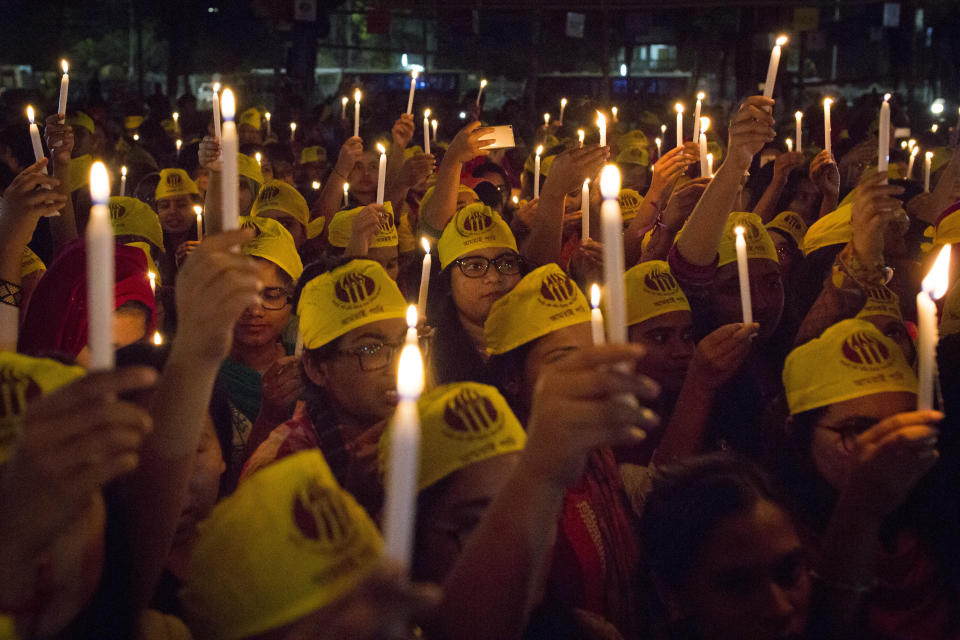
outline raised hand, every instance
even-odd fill
[[[401,150],[405,149],[413,137],[415,128],[413,114],[402,114],[395,122],[392,128],[393,149]]]
[[[360,159],[364,150],[362,137],[354,136],[347,139],[342,146],[339,152],[337,162],[334,168],[334,172],[342,178],[346,180],[352,170]]]
[[[823,150],[815,157],[811,163],[809,171],[809,178],[817,187],[823,195],[832,195],[837,198],[839,192],[840,178],[838,166],[830,152]]]
[[[17,226],[24,225],[29,226],[31,235],[40,217],[54,216],[65,206],[67,196],[54,190],[60,185],[60,180],[43,172],[49,160],[43,159],[29,166],[17,175],[3,193],[4,206],[0,212],[0,220]]]
[[[674,191],[663,211],[663,223],[671,233],[676,233],[680,230],[699,201],[711,179],[704,177],[700,177],[687,182]]]
[[[786,182],[791,172],[801,167],[805,162],[805,158],[802,152],[793,151],[779,154],[774,160],[774,172],[773,181],[779,181]]]
[[[492,133],[492,128],[482,127],[477,120],[468,124],[456,134],[443,158],[450,158],[453,162],[466,163],[478,156],[486,156],[491,152],[485,148],[493,143],[495,139],[482,137]]]
[[[689,166],[699,161],[699,146],[693,142],[686,142],[680,147],[675,147],[661,156],[654,165],[651,177],[651,183],[648,194],[652,196],[655,202],[662,205],[677,178],[685,172]]]
[[[876,174],[860,182],[851,213],[851,224],[853,228],[852,246],[861,263],[867,266],[881,266],[885,264],[884,255],[884,236],[888,225],[898,219],[898,212],[902,205],[896,196],[903,193],[903,187],[886,184],[887,176]]]
[[[761,96],[752,96],[746,99],[732,119],[729,126],[727,160],[733,163],[739,169],[747,170],[754,155],[775,138],[774,119],[770,113],[775,100]]]
[[[555,195],[560,196],[581,189],[584,179],[597,177],[610,154],[608,147],[591,146],[580,149],[570,149],[559,154],[554,160],[549,175],[546,179],[543,187],[544,195]]]
[[[431,154],[417,154],[406,160],[401,168],[398,178],[399,185],[403,188],[410,188],[420,184],[426,180],[433,172],[435,168],[435,157]]]
[[[727,383],[735,374],[750,353],[753,338],[757,334],[759,325],[755,323],[748,325],[741,323],[736,323],[723,326],[704,337],[698,344],[687,373],[687,379],[707,389],[715,390]]]
[[[198,156],[199,164],[209,170],[218,172],[222,170],[221,146],[218,138],[211,136],[205,136],[200,143],[198,149]]]
[[[350,239],[345,252],[346,256],[362,257],[367,255],[370,244],[377,232],[378,227],[384,216],[390,215],[385,206],[372,203],[363,208],[353,220]]]
[[[60,123],[60,114],[52,114],[45,119],[45,126],[44,133],[48,147],[51,151],[53,162],[60,164],[68,164],[74,147],[75,140],[72,127],[68,125]]]

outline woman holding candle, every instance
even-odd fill
[[[351,137],[346,140],[341,147],[335,164],[322,187],[319,197],[311,203],[311,218],[324,217],[328,225],[336,211],[347,207],[344,203],[344,185],[349,184],[349,195],[351,204],[360,204],[354,188],[354,180],[363,178],[362,193],[364,200],[361,204],[367,204],[375,198],[377,171],[376,158],[373,153],[365,154],[363,140],[359,137]],[[369,176],[367,166],[373,157],[373,177]]]
[[[307,239],[307,226],[309,222],[310,212],[306,200],[296,189],[285,182],[278,180],[271,180],[264,184],[253,207],[252,216],[257,217],[271,218],[280,223],[291,234],[298,252]]]
[[[196,218],[193,206],[199,203],[199,189],[183,169],[164,169],[160,173],[153,196],[157,212],[164,235],[164,253],[159,264],[161,279],[172,284],[179,264],[196,245]]]
[[[378,262],[395,282],[399,272],[398,232],[391,204],[379,205],[373,203],[365,206],[337,212],[334,216],[327,231],[328,239],[333,255],[341,254],[351,258],[364,258]]]

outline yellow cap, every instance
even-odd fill
[[[630,164],[644,166],[649,166],[649,150],[644,146],[631,146],[633,147],[622,148],[616,158],[616,164]]]
[[[14,444],[23,427],[27,404],[36,397],[51,392],[80,378],[86,373],[81,367],[65,365],[51,359],[31,357],[10,351],[0,351],[0,464],[5,463],[12,453]]]
[[[144,116],[136,115],[129,115],[124,118],[124,125],[125,129],[130,130],[134,130],[139,128],[145,120]]]
[[[298,280],[303,270],[303,266],[292,236],[278,221],[270,218],[251,216],[240,216],[239,221],[241,227],[248,226],[256,227],[258,235],[252,240],[243,244],[241,250],[243,254],[262,258],[273,263],[289,275],[294,281]]]
[[[148,241],[155,247],[159,249],[164,248],[162,231],[157,214],[145,203],[135,198],[120,196],[112,196],[109,201],[109,207],[111,222],[115,236],[122,236],[127,235],[140,237]]]
[[[354,329],[377,321],[396,318],[405,319],[407,304],[396,284],[379,263],[370,260],[358,259],[311,279],[303,288],[297,310],[304,346],[308,349],[316,349]]]
[[[347,247],[352,233],[353,223],[357,216],[365,207],[361,206],[348,210],[343,210],[336,212],[330,223],[328,231],[328,240],[331,246],[343,248]],[[391,203],[388,201],[383,204],[387,214],[382,217],[375,236],[370,243],[370,248],[393,247],[398,246],[398,234]]]
[[[291,623],[338,600],[357,586],[380,562],[383,543],[374,523],[348,492],[340,489],[321,453],[315,449],[291,455],[255,473],[215,507],[209,518],[200,525],[200,535],[192,555],[190,577],[183,591],[185,618],[199,639],[230,640],[253,636]]]
[[[278,210],[291,216],[305,226],[309,223],[310,212],[305,198],[292,186],[281,180],[272,180],[263,185],[258,195],[253,207],[252,215],[257,216],[269,210]]]
[[[300,157],[300,164],[304,164],[322,162],[326,162],[327,157],[326,150],[319,146],[309,146],[302,149]]]
[[[46,270],[46,266],[42,260],[28,247],[24,247],[24,251],[21,260],[21,278],[24,278],[36,272]]]
[[[955,203],[943,212],[939,216],[934,227],[933,240],[933,245],[940,245],[960,243],[960,208],[960,204]]]
[[[803,240],[807,230],[807,226],[804,220],[798,213],[790,211],[784,211],[776,216],[771,222],[767,223],[766,228],[769,230],[776,230],[785,234],[794,241],[795,245],[799,248],[803,247]]]
[[[851,215],[853,203],[849,203],[841,206],[837,209],[823,216],[809,227],[804,237],[803,252],[805,256],[821,248],[837,244],[846,244],[852,237]]]
[[[641,262],[625,272],[625,284],[627,300],[627,326],[638,324],[644,321],[670,312],[691,310],[688,300],[671,272],[667,262],[659,260]]]
[[[147,270],[154,273],[156,278],[155,284],[158,285],[162,284],[161,273],[153,259],[151,252],[151,246],[146,242],[127,242],[126,246],[136,247],[144,253],[147,263]]]
[[[90,170],[94,160],[90,154],[86,154],[73,158],[69,162],[69,188],[71,193],[76,191],[89,185]]]
[[[478,462],[501,455],[522,450],[526,442],[525,431],[498,390],[494,387],[473,382],[459,382],[438,387],[422,396],[418,404],[421,423],[421,443],[418,491],[422,491],[455,472]],[[385,473],[389,458],[391,432],[389,428],[380,440],[378,450],[381,471]]]
[[[898,295],[884,285],[871,288],[866,291],[866,300],[863,308],[855,317],[861,319],[866,319],[872,316],[886,316],[894,318],[902,322],[903,318],[900,308]]]
[[[183,169],[173,168],[166,168],[161,170],[160,177],[155,190],[155,200],[159,200],[165,198],[189,195],[199,195],[199,190],[196,184]]]
[[[648,147],[648,140],[644,132],[638,129],[634,129],[625,134],[622,135],[617,138],[617,145],[620,150],[634,147]]]
[[[638,191],[628,188],[624,188],[619,192],[618,199],[623,221],[626,222],[636,217],[640,210],[643,198]]]
[[[72,127],[78,127],[86,129],[91,134],[95,133],[95,124],[91,117],[87,114],[81,111],[77,111],[65,117],[65,124],[66,124]]]
[[[424,154],[423,148],[418,145],[414,145],[404,149],[404,160],[408,160],[416,155],[420,155]]]
[[[719,258],[718,267],[737,261],[735,245],[735,227],[742,226],[745,230],[744,234],[748,259],[759,258],[779,262],[775,246],[759,216],[751,212],[734,212],[729,215],[723,232],[718,249]]]
[[[242,153],[238,153],[238,172],[240,176],[246,177],[257,183],[258,187],[264,183],[264,180],[261,168],[255,159]]]
[[[499,214],[485,204],[477,202],[460,209],[446,226],[438,242],[438,253],[442,270],[459,257],[476,250],[494,247],[500,247],[518,251],[516,241],[509,227]]]
[[[246,124],[257,130],[261,130],[261,115],[258,109],[251,107],[242,112],[239,119],[239,125]]]
[[[422,211],[433,196],[435,191],[435,186],[430,186],[426,191],[420,201],[420,210]],[[458,194],[465,193],[470,195],[474,198],[474,202],[479,201],[479,196],[469,187],[460,183],[458,186]],[[432,175],[430,179],[436,180]]]
[[[576,284],[556,264],[552,263],[530,272],[508,293],[493,304],[484,325],[484,331],[487,351],[494,355],[505,353],[557,330],[585,322],[590,322],[591,316],[590,308],[585,297]]]
[[[884,392],[903,392],[916,393],[917,381],[912,368],[908,365],[901,349],[868,322],[858,319],[848,319],[831,326],[819,337],[793,350],[785,361],[783,380],[791,415],[852,399]]]
[[[320,216],[308,223],[306,229],[306,235],[308,239],[312,239],[318,237],[323,231],[325,227],[326,217]]]

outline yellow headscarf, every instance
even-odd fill
[[[794,241],[797,248],[802,248],[804,237],[807,231],[807,226],[804,220],[798,213],[790,211],[784,211],[776,216],[773,220],[766,225],[767,230],[776,230],[785,234]]]
[[[158,249],[164,249],[162,229],[157,214],[145,203],[135,198],[120,196],[112,196],[109,201],[110,218],[115,236],[129,235],[145,239]]]
[[[627,326],[638,324],[651,318],[675,311],[690,311],[690,305],[684,293],[670,271],[669,265],[666,261],[654,260],[640,263],[625,272],[625,284],[627,299]]]
[[[350,494],[339,487],[321,453],[315,449],[294,454],[256,472],[214,508],[209,518],[200,525],[200,535],[191,559],[191,574],[182,594],[186,618],[199,639],[230,640],[249,637],[292,623],[334,602],[353,590],[379,564],[384,544],[375,525]]]
[[[347,247],[352,233],[353,223],[357,216],[365,207],[361,206],[348,210],[343,210],[336,212],[330,223],[328,230],[328,240],[331,246],[343,248]],[[398,234],[391,203],[386,201],[384,205],[387,215],[382,218],[376,234],[370,243],[370,248],[393,247],[398,246]]]
[[[917,393],[917,381],[912,368],[908,365],[901,349],[867,321],[849,318],[831,326],[819,337],[793,350],[786,360],[783,377],[790,413],[794,415],[848,400],[884,392],[902,392]]]
[[[241,248],[241,253],[262,258],[271,262],[288,274],[294,281],[298,280],[303,270],[303,266],[292,236],[280,223],[273,219],[253,216],[248,217],[242,216],[239,221],[241,227],[251,226],[257,229],[258,234],[254,239],[243,244]]]
[[[405,317],[407,304],[395,283],[378,262],[357,259],[318,276],[307,283],[303,288],[297,310],[304,345],[308,350],[321,347],[351,330],[377,321]]]
[[[199,190],[196,184],[183,169],[173,168],[166,168],[160,171],[160,178],[155,190],[155,200],[186,195],[199,195]]]
[[[734,230],[738,226],[743,226],[745,230],[744,237],[746,244],[748,259],[767,259],[779,263],[778,255],[775,246],[759,216],[751,212],[735,212],[730,214],[724,228],[718,249],[719,259],[718,268],[736,261],[735,236]]]
[[[493,304],[484,325],[484,332],[487,350],[492,355],[502,354],[563,328],[585,322],[590,322],[591,314],[587,300],[576,284],[555,264],[551,263],[533,271],[526,276],[508,293]]]
[[[306,200],[294,187],[281,180],[272,180],[263,185],[254,204],[252,215],[256,217],[269,210],[278,210],[291,216],[305,226],[309,223],[310,213]]]
[[[457,471],[478,462],[501,455],[522,450],[526,442],[525,431],[502,396],[496,388],[473,382],[462,382],[445,385],[432,390],[421,397],[418,404],[421,423],[421,450],[418,491],[422,491]],[[385,473],[388,466],[391,430],[388,430],[380,440],[378,455],[381,471]]]
[[[824,247],[839,244],[846,244],[852,237],[851,215],[853,203],[849,203],[841,206],[834,211],[823,216],[809,227],[804,237],[803,248],[804,256],[808,256],[813,252]]]
[[[438,252],[442,270],[459,257],[476,250],[495,247],[507,248],[517,252],[516,241],[509,227],[499,214],[485,204],[477,202],[460,209],[448,223],[438,242]]]

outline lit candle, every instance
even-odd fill
[[[292,144],[295,140],[295,134],[297,127],[297,123],[295,122],[291,122],[289,126],[290,130],[290,141]]]
[[[418,77],[418,70],[412,70],[411,73],[410,87],[408,97],[408,101],[406,113],[412,115],[412,110],[417,77]]]
[[[360,90],[356,89],[354,93],[354,100],[355,104],[354,115],[354,137],[359,137],[360,115],[360,105],[362,94]]]
[[[61,63],[63,74],[61,79],[59,99],[58,112],[61,116],[59,120],[60,124],[64,124],[67,104],[68,92],[69,85],[68,62],[62,58]]]
[[[934,123],[931,127],[931,132],[935,133],[937,132],[939,127],[938,123]]]
[[[487,84],[487,79],[481,79],[478,92],[476,98],[476,106],[479,107],[480,105],[481,97],[484,89]]]
[[[348,208],[349,200],[349,183],[344,182],[343,187],[343,205],[344,209]]]
[[[432,119],[431,121],[432,137],[432,141],[435,143],[437,139],[438,123],[438,119]]]
[[[315,180],[311,182],[311,188],[316,191],[320,189],[322,184],[318,181]]]
[[[417,501],[417,485],[419,473],[420,439],[420,422],[417,402],[424,388],[423,360],[418,346],[415,342],[403,345],[399,359],[397,386],[399,402],[390,425],[390,443],[388,464],[385,482],[385,496],[383,513],[385,548],[386,556],[406,567],[410,566]],[[415,329],[417,322],[416,306],[410,305],[407,315],[408,327]]]
[[[802,124],[803,112],[798,110],[795,113],[796,131],[795,129],[796,148],[797,152],[802,152]]]
[[[271,114],[268,110],[264,115],[266,126],[266,136],[268,139],[271,135]]]
[[[708,175],[711,179],[714,177],[713,170],[713,153],[707,153],[707,161]]]
[[[426,318],[427,312],[427,298],[429,286],[429,279],[432,266],[432,257],[430,251],[430,243],[426,237],[422,237],[421,241],[425,254],[422,264],[420,284],[417,309],[420,316]]]
[[[149,282],[152,293],[156,294],[156,273],[151,270],[147,273]]]
[[[624,272],[625,268],[623,240],[623,221],[618,199],[621,183],[620,172],[614,164],[608,164],[603,169],[600,180],[600,187],[603,198],[601,213],[603,249],[603,264],[606,292],[606,304],[610,341],[614,343],[627,343]]]
[[[612,118],[614,123],[618,122],[618,108],[615,106],[611,108],[611,110]]]
[[[666,124],[661,124],[660,127],[661,132],[661,136],[665,138],[666,134],[667,126]]]
[[[709,175],[707,165],[707,158],[708,150],[706,132],[709,126],[709,118],[703,117],[701,120],[700,130],[698,144],[699,142],[699,151],[701,166],[701,176],[705,177]]]
[[[891,114],[889,101],[892,95],[887,93],[884,97],[881,107],[879,118],[878,145],[878,161],[877,168],[879,174],[886,176],[888,172],[890,137],[890,120]]]
[[[600,301],[600,287],[595,283],[591,285],[591,295],[590,300],[592,309],[591,312],[591,331],[594,346],[601,346],[605,344],[605,337],[603,320],[603,316],[599,307]]]
[[[548,113],[544,113],[543,120],[544,118],[544,124],[545,128],[548,128],[550,124],[550,114]]]
[[[114,283],[115,279],[114,240],[108,205],[110,194],[109,180],[106,167],[101,161],[93,162],[90,174],[90,191],[93,204],[86,229],[86,258],[88,325],[88,346],[90,353],[90,367],[92,371],[114,369],[113,322],[115,302]]]
[[[346,120],[346,106],[350,99],[346,96],[341,96],[341,107],[342,105],[341,114],[341,118]]]
[[[159,331],[155,331],[154,333],[153,340],[153,344],[157,346],[159,346],[163,344],[163,338]]]
[[[745,229],[741,226],[737,226],[734,230],[736,237],[735,244],[736,250],[738,271],[743,322],[745,324],[753,324],[751,292],[749,277],[748,261],[746,247],[746,242],[744,237]]]
[[[535,156],[535,163],[533,187],[533,198],[539,198],[539,187],[541,168],[541,155],[543,151],[543,146],[539,145],[536,149]]]
[[[916,148],[917,144],[917,143],[916,139],[909,139],[907,145],[908,143],[908,149],[912,151],[915,146]]]
[[[656,139],[655,137],[655,142],[657,150],[657,157],[658,161],[661,156],[662,152],[662,139],[658,137]]]
[[[582,218],[581,241],[589,239],[590,235],[589,198],[589,177],[583,182],[581,194],[581,212]]]
[[[936,371],[936,350],[939,339],[938,332],[937,310],[935,301],[945,295],[948,285],[951,245],[947,244],[940,251],[930,271],[923,280],[921,292],[917,294],[918,334],[917,350],[918,354],[918,379],[917,406],[918,410],[929,410],[933,408]]]
[[[179,112],[175,111],[172,113],[172,117],[174,124],[174,131],[178,134],[180,130],[179,127]]]
[[[38,127],[35,121],[35,113],[32,106],[28,104],[26,112],[29,122],[29,129],[31,141],[36,163],[45,158],[42,146],[41,139]],[[43,170],[47,174],[47,169],[45,166]]]
[[[203,241],[203,222],[202,209],[201,205],[195,205],[193,207],[196,217],[196,231],[197,241]]]
[[[175,144],[177,155],[178,159],[179,157],[182,145],[182,139],[178,138],[175,140]]]
[[[238,161],[238,137],[235,121],[235,102],[233,93],[229,88],[225,88],[222,97],[222,113],[224,120],[222,126],[223,139],[221,144],[223,163],[221,180],[222,186],[222,215],[220,231],[227,231],[237,229],[239,225],[239,184]]]
[[[693,140],[699,140],[702,102],[705,97],[705,92],[699,92],[696,97],[697,99],[695,104],[694,119],[694,125]]]
[[[606,147],[606,122],[605,117],[602,113],[598,111],[597,114],[597,121],[596,121],[599,131],[599,143],[601,147]]]
[[[912,180],[914,166],[916,158],[920,150],[918,146],[914,146],[910,152],[908,164],[906,177],[908,180]]]
[[[924,176],[924,192],[929,194],[930,190],[930,179],[932,164],[933,152],[927,151],[925,153]]]
[[[423,121],[423,127],[424,149],[425,154],[431,154],[430,145],[430,122],[429,117],[431,114],[431,109],[428,108],[424,110]]]
[[[788,152],[792,152],[793,150],[793,141],[790,137],[785,139],[785,143]]]
[[[262,156],[261,152],[257,151],[256,153],[255,151],[254,157],[258,165],[262,168]]]
[[[565,97],[560,100],[560,109],[559,122],[562,127],[564,116],[565,108],[568,102]]]
[[[127,170],[128,172],[127,168],[124,164],[121,168],[121,173],[120,196],[126,196]]]
[[[384,203],[385,179],[386,169],[386,150],[384,146],[377,142],[377,148],[380,153],[378,177],[377,196],[376,204],[381,205]]]
[[[221,84],[218,82],[213,84],[212,103],[212,113],[214,128],[214,134],[218,141],[221,141],[221,125],[220,92]]]
[[[675,107],[676,113],[676,145],[678,148],[683,146],[683,133],[682,129],[683,125],[683,116],[684,106],[680,103],[676,103]]]
[[[585,137],[585,130],[583,129],[578,129],[577,133],[578,137],[578,148],[582,148],[584,143]]]
[[[780,60],[781,56],[781,48],[787,41],[787,36],[781,35],[776,40],[772,49],[765,82],[763,95],[767,98],[772,98]]]
[[[824,98],[823,107],[824,105],[824,149],[830,154],[832,154],[831,147],[831,132],[830,113],[831,105],[833,102],[832,98]]]

